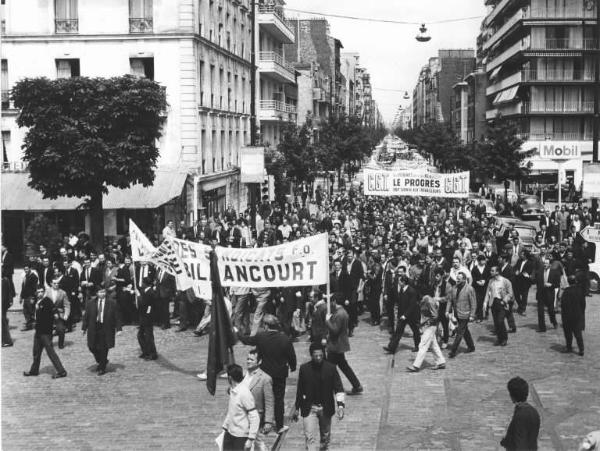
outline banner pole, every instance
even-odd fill
[[[131,262],[133,263],[133,282],[134,294],[136,309],[139,309],[138,296],[138,292],[136,278],[136,271],[135,262]],[[140,268],[141,268],[143,263],[141,261],[140,264]]]

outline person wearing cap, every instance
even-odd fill
[[[584,356],[584,345],[582,333],[585,327],[585,320],[586,298],[584,289],[577,283],[576,276],[572,275],[568,277],[569,286],[564,291],[561,297],[561,307],[562,325],[566,343],[566,347],[562,352],[568,353],[572,352],[572,345],[573,337],[575,337],[577,344],[580,356]]]
[[[325,360],[325,348],[319,343],[312,343],[309,348],[311,360],[301,366],[299,372],[294,413],[292,417],[293,421],[297,421],[300,415],[302,418],[305,441],[305,446],[308,451],[328,450],[331,434],[331,420],[337,409],[337,415],[340,420],[344,419],[345,402],[345,395],[341,379],[335,365]]]
[[[527,402],[529,389],[528,384],[525,380],[519,377],[513,377],[507,384],[507,388],[511,399],[515,406],[514,413],[505,436],[499,444],[507,450],[538,450],[537,444],[540,426],[540,416],[536,409]]]

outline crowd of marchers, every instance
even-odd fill
[[[492,320],[497,346],[505,346],[511,333],[517,333],[516,315],[532,314],[528,295],[533,286],[539,333],[546,332],[546,316],[553,328],[559,327],[559,311],[565,338],[565,352],[572,352],[574,339],[580,356],[584,354],[585,303],[589,288],[589,265],[595,249],[577,233],[592,221],[589,211],[575,205],[567,217],[559,210],[543,217],[534,244],[526,246],[516,229],[487,215],[484,203],[473,204],[465,200],[363,197],[362,187],[356,186],[333,196],[321,191],[313,200],[308,194],[292,205],[275,206],[266,201],[259,205],[255,229],[250,228],[249,210],[239,215],[231,207],[190,227],[169,221],[161,235],[231,247],[258,247],[276,245],[323,232],[329,232],[331,298],[326,298],[327,287],[233,288],[225,290],[232,306],[232,321],[243,343],[256,346],[260,365],[272,381],[274,407],[272,423],[278,432],[284,431],[283,397],[288,369],[295,370],[292,341],[306,333],[310,339],[313,364],[301,374],[297,407],[305,422],[306,441],[327,447],[330,423],[317,421],[317,428],[311,418],[330,418],[335,412],[333,398],[343,417],[343,388],[339,380],[331,381],[332,399],[312,385],[324,367],[337,366],[353,386],[348,394],[361,394],[364,389],[345,357],[360,316],[367,311],[372,327],[388,328],[391,339],[383,351],[395,354],[407,326],[412,333],[413,351],[418,353],[408,371],[419,372],[430,347],[436,359],[431,369],[444,370],[448,358],[476,351],[469,329],[470,323]],[[37,375],[41,353],[45,348],[57,371],[55,378],[67,375],[52,345],[52,334],[57,333],[59,349],[64,346],[64,336],[81,320],[89,349],[98,363],[98,374],[105,374],[109,351],[123,325],[139,325],[140,357],[149,360],[157,358],[153,326],[169,328],[173,319],[181,332],[190,328],[200,336],[209,324],[210,301],[177,290],[173,275],[151,264],[132,263],[129,240],[125,237],[98,254],[84,237],[69,236],[57,255],[52,256],[43,248],[26,262],[19,298],[23,312],[25,330],[34,329],[34,362],[25,375]],[[15,294],[10,254],[3,248],[3,346],[11,346],[5,314]],[[270,335],[279,336],[282,361],[273,362]],[[320,397],[313,405],[305,400],[315,396]],[[264,410],[259,425],[264,431]],[[463,339],[467,349],[459,347]]]

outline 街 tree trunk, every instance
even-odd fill
[[[90,240],[95,249],[99,252],[101,252],[104,246],[104,227],[103,204],[102,192],[100,191],[91,195],[89,204],[90,210]]]

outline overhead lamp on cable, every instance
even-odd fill
[[[403,99],[407,100],[411,98],[410,97],[407,91],[405,91],[405,93],[403,97]]]
[[[416,40],[420,42],[427,42],[431,40],[431,35],[430,37],[427,33],[427,27],[423,23],[419,29],[420,33],[416,36]]]

